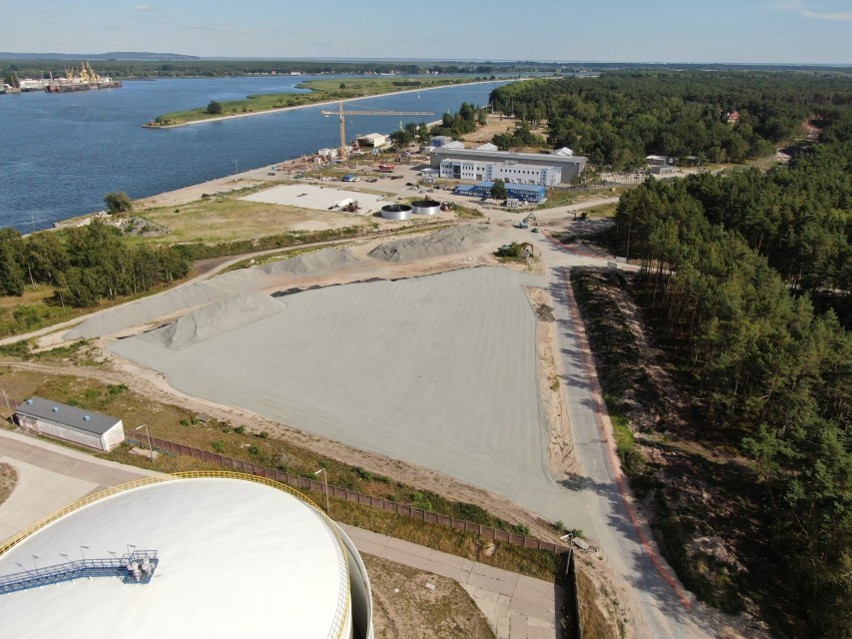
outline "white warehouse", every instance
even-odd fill
[[[454,159],[446,159],[441,161],[439,169],[441,178],[450,179],[479,181],[494,181],[498,179],[515,184],[537,185],[549,187],[558,185],[562,180],[562,168],[558,166],[543,166],[513,162],[493,162],[478,160]]]
[[[27,431],[54,437],[102,451],[109,451],[116,447],[125,439],[122,420],[91,411],[34,396],[16,408],[16,420],[19,426]]]

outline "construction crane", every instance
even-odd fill
[[[340,102],[338,111],[321,110],[322,115],[327,116],[338,115],[340,124],[340,145],[339,152],[341,159],[346,159],[346,144],[345,121],[345,116],[425,116],[434,115],[434,112],[416,111],[397,111],[381,110],[377,109],[373,110],[350,110],[344,111],[343,102]]]

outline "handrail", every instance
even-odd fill
[[[150,582],[159,563],[156,550],[137,550],[118,557],[75,560],[16,573],[0,577],[0,594],[4,594],[86,577],[120,577],[125,584],[146,584]]]

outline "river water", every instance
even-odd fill
[[[24,232],[50,227],[56,221],[102,209],[104,193],[125,190],[133,200],[303,155],[324,147],[336,147],[340,143],[337,117],[321,117],[320,106],[170,129],[145,129],[141,125],[160,114],[202,106],[213,100],[240,99],[250,94],[300,92],[296,85],[313,77],[262,77],[128,81],[119,89],[60,94],[34,93],[0,96],[0,226],[12,226]],[[357,104],[388,110],[434,112],[435,116],[404,118],[402,122],[438,120],[445,111],[456,112],[462,102],[486,105],[489,92],[501,83],[494,82],[358,100]],[[374,132],[391,132],[399,127],[400,117],[376,116],[347,119],[347,137]]]

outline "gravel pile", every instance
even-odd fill
[[[260,268],[262,272],[274,276],[286,273],[304,276],[324,273],[342,267],[348,266],[357,262],[358,258],[348,249],[338,249],[330,247],[297,256],[290,259],[273,262]]]
[[[427,258],[444,256],[467,251],[476,247],[485,242],[489,234],[485,227],[481,225],[471,225],[467,226],[456,226],[440,230],[430,234],[380,244],[367,255],[375,259],[394,262],[407,262]]]
[[[172,349],[180,349],[244,326],[281,312],[285,308],[285,303],[264,294],[236,296],[210,304],[180,318],[168,326],[151,332],[145,335],[146,340],[155,340]]]

